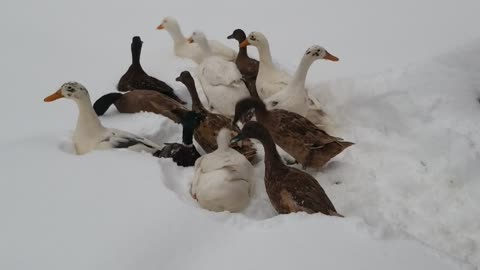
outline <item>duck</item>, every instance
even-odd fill
[[[322,213],[326,215],[344,217],[339,214],[331,201],[317,180],[309,174],[296,168],[290,167],[284,164],[276,148],[274,140],[267,129],[261,123],[250,121],[245,124],[240,133],[231,141],[234,142],[247,138],[258,139],[264,147],[265,153],[264,163],[265,163],[264,181],[267,194],[271,203],[279,214],[286,214],[298,212],[305,212],[309,214],[318,213]]]
[[[252,45],[258,49],[259,57],[259,68],[256,80],[256,87],[259,97],[263,100],[271,96],[287,86],[291,78],[291,75],[284,71],[279,69],[274,65],[270,51],[270,45],[265,35],[260,32],[251,32],[248,36],[238,47],[243,48]]]
[[[323,59],[337,62],[339,59],[335,56],[331,54],[321,46],[315,45],[308,48],[302,58],[294,75],[287,85],[287,86],[265,100],[268,109],[281,109],[296,113],[307,118],[316,125],[323,125],[321,120],[325,114],[310,98],[306,89],[305,86],[306,77],[309,69],[313,62],[319,59]]]
[[[139,89],[144,90],[151,90],[159,92],[172,99],[183,104],[187,104],[179,98],[174,92],[174,91],[169,85],[164,82],[153,77],[148,75],[143,69],[140,63],[140,58],[142,46],[143,42],[139,36],[135,36],[132,38],[131,49],[132,59],[132,63],[124,75],[120,79],[117,86],[118,91],[122,92],[126,92]]]
[[[186,37],[183,34],[180,27],[178,22],[174,17],[168,16],[163,19],[160,25],[157,26],[156,30],[166,30],[170,35],[173,40],[174,44],[174,51],[175,55],[181,58],[185,58],[190,59],[196,63],[196,64],[200,64],[203,60],[205,56],[203,52],[200,47],[196,44],[192,44],[188,42]],[[209,40],[208,42],[212,50],[212,53],[228,61],[235,61],[236,56],[236,52],[232,49],[224,45],[220,42],[215,40]]]
[[[197,159],[201,156],[195,147],[193,143],[193,135],[195,128],[197,128],[201,121],[201,115],[195,112],[191,111],[184,112],[182,111],[177,113],[181,115],[182,135],[182,143],[164,143],[165,146],[159,151],[154,155],[162,158],[170,158],[179,166],[187,167],[194,166]]]
[[[234,114],[235,105],[238,100],[250,96],[250,94],[235,63],[227,61],[220,57],[213,55],[211,49],[203,32],[195,31],[187,41],[199,44],[205,55],[205,58],[197,68],[197,75],[206,97],[207,98],[209,107],[221,114],[231,118]]]
[[[170,119],[176,123],[181,124],[181,118],[178,113],[185,113],[189,110],[182,104],[156,91],[148,90],[136,90],[124,93],[115,92],[109,93],[102,96],[94,102],[93,107],[98,116],[104,115],[104,114],[113,103],[120,113],[135,113],[143,111],[160,114]]]
[[[207,154],[214,151],[218,148],[217,141],[218,132],[223,128],[227,128],[232,132],[233,137],[239,132],[234,125],[233,127],[230,119],[222,115],[210,112],[202,105],[198,95],[193,77],[188,71],[183,71],[176,79],[176,81],[183,83],[189,92],[192,100],[192,111],[201,114],[201,122],[194,132],[194,138]],[[254,162],[256,161],[256,149],[251,141],[245,139],[243,142],[232,145],[232,148],[244,155],[249,161]]]
[[[255,59],[249,57],[247,51],[247,47],[240,47],[236,58],[235,63],[238,69],[242,75],[245,83],[249,91],[251,96],[256,96],[256,85],[255,85],[258,72],[259,68],[259,61]],[[227,39],[233,39],[237,40],[239,45],[246,40],[246,36],[245,32],[241,29],[235,29],[232,34],[227,37]]]
[[[201,157],[195,162],[194,175],[190,191],[192,197],[196,200],[202,208],[217,212],[227,211],[232,212],[239,212],[246,208],[249,203],[252,193],[254,171],[253,167],[247,159],[241,154],[229,147],[231,138],[231,131],[223,127],[219,132],[217,138],[217,142],[218,148],[214,151]]]
[[[98,118],[92,106],[89,94],[85,86],[77,82],[65,82],[59,89],[44,99],[45,102],[51,102],[63,98],[73,100],[77,104],[79,112],[77,123],[73,136],[74,149],[77,154],[82,155],[97,149],[104,149],[127,148],[127,149],[140,152],[143,151],[154,154],[163,147],[145,138],[123,131],[104,127]]]
[[[304,117],[298,114],[281,109],[267,110],[265,103],[259,99],[250,97],[240,101],[236,104],[235,115],[233,121],[234,126],[243,114],[253,109],[257,121],[261,123],[270,133],[275,143],[293,157],[300,164],[305,168],[309,167],[316,168],[321,168],[331,159],[353,144],[340,138],[331,136]]]

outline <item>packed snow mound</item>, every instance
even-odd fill
[[[359,80],[343,79],[312,87],[311,93],[323,100],[327,111],[338,125],[338,135],[357,143],[339,159],[340,167],[332,161],[333,169],[327,167],[325,171],[316,175],[323,186],[327,185],[327,192],[332,195],[338,209],[347,216],[362,216],[369,225],[389,231],[401,231],[416,238],[429,246],[468,262],[479,267],[480,263],[480,180],[480,105],[478,101],[480,94],[480,40],[428,61]]]

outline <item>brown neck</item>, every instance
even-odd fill
[[[238,56],[236,57],[240,57],[239,56],[248,58],[247,50],[247,46],[243,47],[240,47],[239,49]]]
[[[192,110],[196,112],[205,111],[207,110],[203,107],[203,106],[199,98],[198,93],[196,89],[195,83],[193,81],[191,82],[184,82],[190,94],[192,101]]]
[[[282,160],[276,148],[276,146],[271,136],[263,136],[262,138],[258,138],[262,144],[264,148],[265,152],[265,172],[268,173],[276,172],[277,173],[288,168],[282,161]]]

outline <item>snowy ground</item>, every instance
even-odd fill
[[[3,36],[0,46],[3,93],[0,109],[2,132],[0,136],[0,269],[414,269],[478,269],[480,265],[480,137],[480,33],[477,1],[371,1],[312,1],[284,3],[271,7],[270,2],[248,1],[237,2],[205,1],[167,3],[142,1],[121,4],[116,1],[39,1],[2,3],[0,20]],[[256,197],[243,214],[211,213],[198,207],[186,191],[194,170],[175,167],[170,161],[126,151],[101,151],[82,156],[73,155],[69,137],[75,124],[76,107],[65,100],[46,105],[41,100],[66,81],[77,80],[89,89],[93,99],[113,90],[130,61],[129,49],[132,35],[140,35],[144,41],[142,61],[146,70],[168,82],[185,98],[188,92],[173,79],[183,70],[194,66],[172,56],[172,45],[167,33],[153,30],[165,15],[174,15],[181,21],[185,35],[198,28],[234,47],[234,42],[224,39],[237,27],[265,32],[270,41],[274,59],[289,71],[294,70],[304,50],[312,44],[322,45],[341,59],[338,63],[319,62],[314,64],[307,78],[311,93],[325,103],[326,110],[337,124],[334,134],[357,143],[320,171],[312,171],[345,219],[303,214],[276,216],[266,196],[263,185],[263,164],[258,164]],[[119,115],[112,109],[101,121],[106,125],[148,136],[160,142],[180,141],[180,127],[159,116],[151,114]]]

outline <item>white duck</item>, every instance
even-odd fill
[[[231,138],[231,131],[223,127],[219,132],[217,139],[218,149],[197,159],[195,163],[195,172],[190,192],[193,198],[197,200],[201,207],[213,211],[219,212],[223,211],[238,212],[243,210],[249,203],[253,188],[253,179],[254,171],[253,167],[247,159],[240,153],[229,147]]]
[[[79,112],[77,123],[73,137],[74,146],[77,154],[84,154],[96,149],[127,148],[136,151],[145,151],[154,154],[162,148],[160,146],[144,138],[120,130],[105,128],[100,122],[91,104],[89,94],[85,87],[79,83],[75,82],[68,82],[63,84],[59,90],[44,99],[45,102],[50,102],[62,98],[70,99],[76,102]]]
[[[269,43],[267,39],[262,33],[258,32],[253,32],[248,35],[247,39],[240,44],[240,47],[251,45],[257,48],[259,53],[259,69],[256,81],[256,86],[258,94],[261,99],[265,99],[271,96],[287,86],[291,78],[291,75],[275,67],[271,55],[270,50]]]
[[[162,22],[157,28],[159,30],[166,29],[174,41],[174,52],[176,56],[183,58],[187,58],[192,60],[198,64],[202,62],[205,56],[202,50],[197,44],[193,44],[189,43],[183,34],[178,23],[176,19],[172,17],[165,17]],[[212,53],[221,57],[229,61],[235,61],[237,53],[232,49],[224,45],[218,41],[213,40],[209,40],[208,42],[212,50]]]
[[[208,102],[210,108],[227,117],[233,117],[235,110],[235,105],[239,100],[250,96],[248,89],[242,79],[242,75],[234,62],[227,61],[220,57],[213,55],[212,51],[203,32],[195,31],[189,39],[189,42],[197,43],[203,51],[206,57],[198,67],[197,74]]]
[[[288,85],[278,92],[265,100],[268,109],[281,109],[294,112],[307,118],[315,124],[322,124],[319,123],[324,115],[323,111],[311,100],[305,87],[306,77],[309,69],[313,62],[319,59],[324,59],[332,61],[338,61],[339,59],[331,54],[321,46],[315,45],[309,48],[308,48],[301,60],[299,65],[293,77],[288,84]]]

